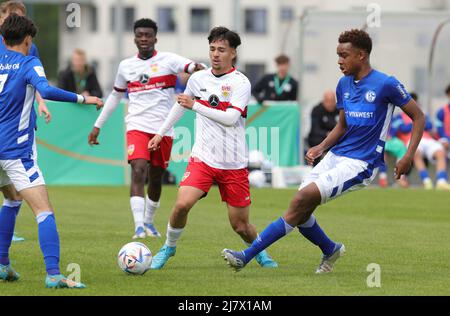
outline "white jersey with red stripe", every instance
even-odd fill
[[[197,103],[210,108],[225,111],[229,108],[237,109],[242,114],[233,126],[226,126],[204,116],[200,114],[196,113],[196,131],[195,142],[192,151],[192,156],[199,159],[210,166],[219,169],[239,169],[246,168],[248,164],[248,150],[245,135],[245,122],[247,114],[247,106],[251,96],[251,84],[246,76],[234,68],[225,74],[220,76],[215,76],[210,69],[199,71],[193,74],[188,81],[185,93],[194,97]]]
[[[128,112],[125,120],[127,126],[127,130],[137,130],[149,133],[156,133],[163,123],[169,112],[174,102],[174,90],[177,78],[177,74],[184,71],[187,72],[189,65],[192,61],[173,53],[155,51],[152,57],[148,59],[143,59],[136,55],[121,62],[119,67],[114,85],[115,90],[121,92],[128,90],[129,99]],[[173,129],[172,129],[164,136],[173,136]]]

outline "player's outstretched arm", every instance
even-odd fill
[[[336,144],[343,135],[345,134],[347,127],[344,110],[339,110],[339,118],[338,122],[332,131],[328,135],[320,144],[309,149],[305,156],[306,160],[309,165],[313,165],[315,159],[321,157],[324,152]]]
[[[412,164],[414,157],[416,151],[422,137],[425,125],[425,116],[421,110],[412,98],[407,104],[402,107],[402,110],[411,118],[413,122],[412,133],[411,139],[406,153],[403,158],[398,161],[394,170],[394,175],[396,179],[400,179],[401,174],[406,174],[409,170]]]

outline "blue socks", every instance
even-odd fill
[[[282,217],[268,225],[253,242],[251,246],[245,250],[243,252],[245,259],[245,263],[247,263],[256,256],[256,255],[276,241],[289,233],[293,230],[293,227],[286,223]]]
[[[60,244],[54,216],[52,212],[41,212],[36,218],[38,225],[38,231],[40,247],[43,254],[47,273],[49,275],[55,275],[60,274],[59,266],[60,250]]]
[[[442,171],[437,172],[436,178],[438,182],[440,180],[447,181],[448,181],[447,172],[444,170]]]
[[[424,170],[420,170],[419,173],[419,175],[422,181],[423,181],[430,178],[427,170],[425,168]]]
[[[5,265],[9,265],[9,250],[11,243],[14,231],[15,224],[17,215],[21,206],[21,201],[14,201],[5,199],[2,207],[0,211],[0,264]]]
[[[326,235],[318,224],[314,216],[313,215],[304,223],[298,226],[300,233],[311,242],[316,245],[322,250],[323,254],[327,256],[333,253],[335,247],[335,243],[331,240]]]

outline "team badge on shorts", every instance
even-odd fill
[[[135,148],[135,145],[134,144],[130,144],[127,149],[127,152],[130,157],[134,152]]]
[[[183,176],[181,181],[183,182],[184,181],[190,176],[190,172],[185,172]]]

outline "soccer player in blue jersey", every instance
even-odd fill
[[[329,151],[304,180],[284,215],[268,226],[252,244],[249,248],[242,251],[223,249],[222,254],[229,265],[237,271],[241,269],[258,253],[276,241],[289,233],[296,227],[303,236],[321,249],[323,257],[315,273],[326,273],[331,272],[336,261],[345,251],[344,245],[330,239],[320,227],[312,213],[320,205],[345,193],[366,187],[374,178],[383,160],[384,148],[389,126],[395,106],[399,106],[413,121],[412,136],[406,154],[397,162],[394,173],[397,179],[409,170],[422,135],[425,121],[423,113],[409,95],[403,86],[395,77],[389,76],[372,68],[370,64],[370,55],[372,47],[371,38],[365,31],[354,29],[340,34],[337,48],[338,62],[340,69],[345,76],[341,78],[336,88],[337,106],[339,113],[339,122],[322,143],[309,149],[305,156],[309,166],[328,149]]]
[[[25,5],[21,2],[17,1],[4,1],[0,6],[0,27],[9,15],[13,13],[22,16],[26,16],[26,9]],[[44,118],[47,123],[49,123],[51,119],[51,114],[47,107],[44,99],[36,91],[36,100],[38,104],[38,112],[41,117],[44,113]],[[37,48],[33,42],[29,55],[39,58],[39,54]],[[2,36],[0,34],[0,52],[6,51],[6,47],[3,41]],[[24,238],[19,236],[14,233],[13,238],[13,242],[18,242],[24,240]],[[15,196],[13,200],[19,201],[21,200],[20,196]],[[33,110],[31,116],[35,117],[35,113]]]
[[[17,212],[21,204],[12,198],[18,193],[29,205],[36,217],[38,225],[38,236],[45,263],[47,275],[45,283],[48,288],[85,288],[83,284],[71,281],[61,274],[59,268],[60,246],[53,210],[49,200],[44,180],[36,160],[35,127],[36,121],[31,117],[36,89],[46,99],[58,101],[94,104],[99,108],[103,105],[102,101],[96,97],[86,97],[49,86],[43,67],[39,59],[33,56],[28,56],[32,41],[37,31],[32,21],[25,17],[11,14],[4,22],[0,29],[7,49],[0,53],[0,140],[0,186],[6,198],[0,211],[0,279],[7,281],[15,281],[19,279],[19,274],[11,267],[9,259],[9,248],[11,244]]]

